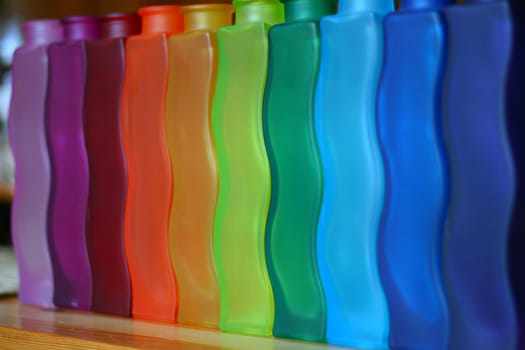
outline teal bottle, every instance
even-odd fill
[[[393,0],[340,0],[337,15],[324,17],[321,21],[321,63],[316,98],[315,123],[323,171],[323,199],[319,221],[317,243],[318,260],[327,306],[327,339],[330,343],[361,348],[388,349],[389,317],[385,295],[380,281],[377,259],[377,244],[379,227],[384,198],[385,178],[376,125],[376,100],[383,55],[383,16],[393,10]]]
[[[285,23],[271,27],[269,34],[269,62],[263,112],[264,134],[270,163],[272,190],[270,206],[266,229],[265,244],[267,264],[274,292],[275,308],[273,336],[313,341],[325,340],[326,307],[316,259],[316,236],[319,212],[322,198],[322,173],[314,126],[314,101],[320,58],[320,34],[319,21],[322,16],[336,12],[336,0],[281,0],[285,6]]]

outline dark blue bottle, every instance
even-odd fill
[[[508,77],[506,89],[506,115],[507,129],[514,161],[517,180],[517,185],[510,232],[509,253],[509,263],[512,287],[515,298],[519,328],[518,349],[525,349],[525,275],[524,271],[525,261],[525,154],[525,120],[524,116],[525,106],[524,92],[525,86],[525,1],[511,1],[510,4],[513,26],[512,54],[508,71]]]
[[[441,90],[446,43],[443,16],[439,9],[453,0],[401,0],[399,12],[388,15],[384,20],[385,38],[385,57],[378,99],[378,121],[380,141],[386,173],[386,193],[378,244],[378,254],[380,273],[389,308],[390,327],[389,344],[392,349],[447,349],[449,326],[448,312],[442,283],[441,262],[441,244],[448,197],[448,173],[442,136],[440,114]]]
[[[450,168],[450,202],[444,236],[444,278],[451,319],[450,349],[456,350],[474,349],[479,350],[516,349],[517,325],[507,266],[507,247],[511,216],[516,189],[516,179],[506,127],[505,112],[505,85],[511,50],[512,24],[510,8],[507,1],[469,0],[465,5],[451,7],[445,11],[448,37],[447,62],[443,90],[443,127]]]

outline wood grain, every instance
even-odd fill
[[[136,349],[215,350],[220,349],[243,350],[335,350],[340,348],[327,345],[271,338],[257,337],[223,333],[213,330],[197,329],[110,316],[61,310],[51,311],[22,305],[14,298],[0,299],[0,349]]]

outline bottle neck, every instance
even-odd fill
[[[286,22],[304,21],[308,20],[313,21],[318,21],[324,16],[336,13],[336,0],[281,0],[284,2],[285,10],[285,16]]]
[[[234,9],[233,5],[211,4],[199,4],[195,5],[182,6],[180,10],[184,18],[184,31],[187,32],[201,30],[214,31],[220,27],[227,26],[232,24]]]
[[[101,19],[101,38],[120,38],[127,37],[131,35],[139,34],[141,30],[141,21],[139,16],[135,13],[114,13],[105,15]]]
[[[340,0],[338,7],[338,13],[342,15],[350,15],[360,13],[371,13],[386,14],[394,10],[394,0]]]
[[[279,0],[234,0],[233,3],[236,8],[236,24],[261,23],[266,23],[272,25],[283,22],[284,18],[284,10],[283,6]]]
[[[159,33],[175,34],[183,32],[183,17],[180,11],[180,6],[167,5],[165,6],[151,6],[140,8],[138,12],[142,19],[142,34]]]
[[[62,24],[64,25],[65,39],[69,41],[80,40],[91,40],[100,38],[100,24],[99,20],[95,17],[89,16],[74,16],[70,17],[66,17],[62,19]]]
[[[22,27],[25,39],[25,45],[47,45],[55,42],[59,42],[64,40],[64,28],[59,20],[35,20],[29,21],[23,23]]]
[[[445,7],[454,3],[454,0],[400,0],[400,10],[407,10],[428,9],[436,9]]]

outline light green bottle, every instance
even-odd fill
[[[283,5],[277,0],[233,0],[236,8],[236,25],[219,28],[217,32],[219,58],[215,97],[213,102],[212,121],[219,175],[219,190],[214,229],[214,248],[220,292],[221,304],[220,329],[226,331],[260,335],[271,335],[274,318],[274,302],[264,254],[264,234],[270,199],[270,169],[263,136],[262,115],[263,98],[267,74],[268,56],[268,31],[271,26],[284,20]]]

